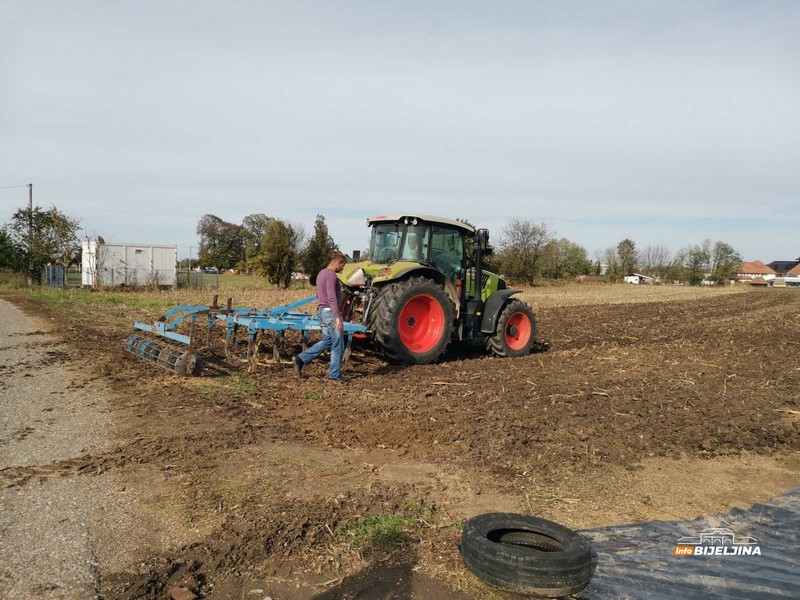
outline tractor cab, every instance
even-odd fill
[[[368,219],[368,223],[372,228],[370,247],[371,264],[390,267],[396,263],[415,263],[417,267],[426,266],[439,271],[454,285],[461,276],[466,264],[464,237],[472,237],[476,234],[473,227],[462,222],[436,217],[417,215],[382,215]],[[412,265],[398,265],[393,271]],[[378,269],[376,273],[380,272],[387,269]]]

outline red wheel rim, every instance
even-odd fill
[[[421,294],[410,299],[402,308],[399,315],[398,324],[399,335],[406,348],[415,353],[422,353],[427,352],[435,348],[441,338],[444,328],[444,312],[438,301],[432,296],[425,294]]]
[[[523,312],[516,312],[511,315],[506,322],[505,329],[505,340],[508,347],[513,350],[519,350],[524,349],[529,342],[531,337],[532,329],[531,322],[527,314]]]

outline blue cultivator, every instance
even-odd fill
[[[128,338],[125,346],[128,351],[179,376],[199,375],[202,368],[202,361],[195,353],[198,346],[198,335],[204,330],[206,346],[210,346],[212,332],[217,322],[225,322],[225,350],[227,358],[232,358],[238,346],[240,330],[247,330],[247,356],[248,368],[252,371],[257,364],[259,348],[264,337],[271,332],[274,361],[280,363],[280,347],[285,331],[292,330],[301,332],[303,349],[307,347],[309,332],[321,330],[318,318],[307,313],[294,310],[316,300],[315,296],[276,308],[258,309],[232,306],[229,298],[226,307],[219,307],[215,295],[212,306],[194,305],[183,305],[174,307],[153,323],[134,322],[134,327],[169,342],[155,341],[135,334]],[[345,356],[349,356],[353,335],[366,333],[366,326],[358,324],[344,323],[344,333],[348,336]],[[168,345],[170,341],[179,345]]]

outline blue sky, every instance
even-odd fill
[[[182,257],[197,246],[195,223],[207,212],[233,222],[258,211],[312,228],[316,213],[325,214],[334,237],[346,251],[367,245],[366,216],[406,210],[467,219],[498,234],[509,218],[527,218],[549,223],[558,234],[581,244],[593,254],[629,236],[640,248],[661,242],[674,250],[706,238],[726,240],[750,260],[792,259],[800,255],[796,216],[800,205],[800,1],[547,2],[338,2],[0,1],[0,186],[34,183],[35,202],[79,217],[86,230],[116,242],[175,243]],[[0,222],[28,201],[26,189],[0,190]]]

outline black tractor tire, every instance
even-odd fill
[[[453,334],[454,324],[454,305],[442,287],[427,278],[415,277],[404,281],[387,284],[373,301],[370,311],[367,325],[373,336],[373,340],[390,362],[409,364],[428,364],[436,361],[442,356]]]
[[[518,357],[528,355],[534,347],[537,330],[536,318],[532,308],[527,303],[514,299],[507,303],[499,315],[494,334],[487,341],[487,347],[494,354],[501,357]]]
[[[488,513],[471,518],[464,526],[460,550],[466,566],[481,580],[500,589],[530,596],[547,598],[562,597],[577,593],[587,585],[591,572],[591,550],[587,541],[577,533],[559,524],[535,517],[508,513]]]

